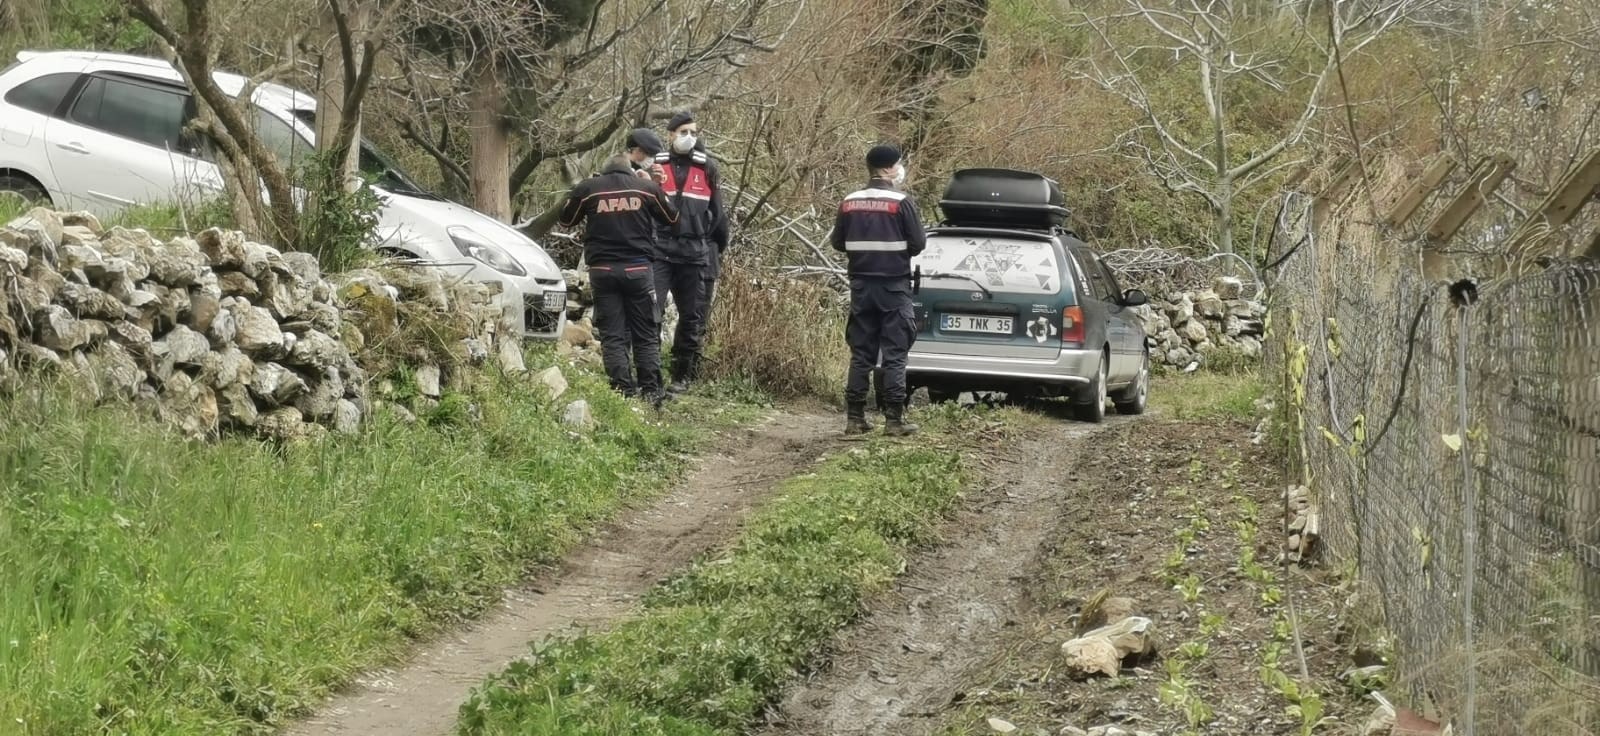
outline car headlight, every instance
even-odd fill
[[[485,238],[469,228],[459,226],[449,228],[447,232],[453,243],[462,254],[472,258],[500,272],[515,276],[523,276],[527,273],[524,267],[504,249],[490,242]]]

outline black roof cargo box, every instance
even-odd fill
[[[938,205],[948,225],[1049,230],[1063,225],[1068,215],[1058,183],[1039,174],[1016,170],[992,168],[963,169],[954,173]]]

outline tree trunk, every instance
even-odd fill
[[[317,98],[317,111],[315,131],[317,149],[325,151],[337,140],[339,128],[344,119],[347,90],[342,64],[338,57],[324,57],[321,62],[320,76],[321,82]],[[352,145],[340,163],[335,179],[348,185],[356,170],[358,146]],[[357,109],[356,132],[356,140],[359,140],[361,122]],[[360,50],[357,46],[355,63],[360,64]]]
[[[480,211],[503,222],[508,222],[511,214],[510,195],[510,142],[505,120],[505,93],[493,61],[486,59],[473,62],[476,67],[471,75],[470,110],[470,124],[471,144],[469,168],[474,207]]]
[[[1216,227],[1217,246],[1220,252],[1233,253],[1232,230],[1232,200],[1234,196],[1233,181],[1229,178],[1224,176],[1219,179],[1217,188]]]

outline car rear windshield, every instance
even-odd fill
[[[970,278],[995,291],[1036,294],[1057,294],[1061,287],[1061,269],[1056,249],[1052,242],[984,235],[951,234],[929,236],[926,248],[915,261],[924,275],[924,285],[933,288],[944,288],[941,277],[929,278],[930,274],[948,274],[956,277],[951,283]],[[962,288],[957,284],[948,288]]]

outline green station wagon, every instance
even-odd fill
[[[1096,423],[1104,419],[1108,398],[1123,415],[1143,413],[1148,396],[1150,367],[1145,331],[1133,308],[1148,302],[1138,289],[1124,291],[1096,252],[1063,226],[1066,214],[1056,182],[1036,174],[1002,169],[970,169],[956,172],[940,203],[945,222],[929,230],[927,248],[913,261],[919,275],[914,301],[919,331],[908,360],[907,379],[911,388],[927,387],[931,401],[949,401],[966,391],[992,391],[1025,398],[1068,397],[1078,418]]]

